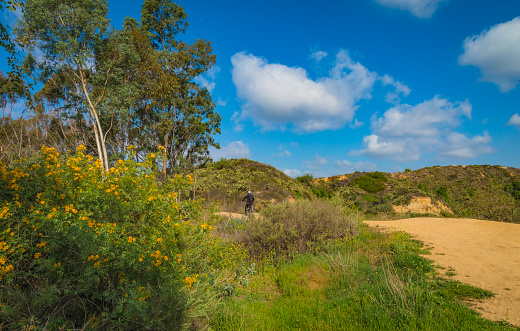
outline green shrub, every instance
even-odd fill
[[[512,195],[516,200],[520,200],[520,181],[515,180],[510,183],[509,183],[504,186],[504,190]]]
[[[231,162],[225,158],[221,158],[219,161],[213,163],[213,167],[218,170],[227,168],[228,167],[231,165]]]
[[[448,196],[447,187],[443,186],[440,186],[435,192],[437,195],[438,196],[442,198],[446,201],[448,200]]]
[[[366,174],[352,180],[351,184],[359,187],[369,193],[377,193],[383,191],[385,188],[385,183],[387,180],[386,176],[380,172],[375,172],[373,173]]]
[[[310,250],[314,248],[325,240],[350,236],[356,233],[359,221],[357,213],[347,210],[339,201],[317,200],[298,200],[292,204],[287,202],[267,207],[261,211],[262,217],[250,223],[240,240],[252,256],[259,257],[273,252],[279,256]]]
[[[368,202],[377,202],[378,200],[378,199],[373,197],[369,195],[365,195],[361,198],[364,200]]]
[[[197,202],[178,202],[175,193],[191,184],[191,177],[178,175],[169,181],[158,186],[153,168],[154,154],[149,155],[143,163],[136,163],[131,155],[117,163],[109,172],[103,170],[100,162],[85,154],[81,145],[75,155],[61,157],[54,149],[42,148],[42,153],[32,164],[24,163],[8,168],[0,163],[0,298],[2,327],[6,329],[118,329],[185,329],[196,319],[204,319],[215,300],[209,277],[217,250],[213,237],[208,234],[211,228],[208,224],[192,221],[198,218],[200,207]]]
[[[297,181],[304,184],[310,185],[312,184],[314,179],[312,174],[310,173],[308,173],[302,176],[296,177]]]

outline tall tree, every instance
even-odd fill
[[[151,131],[155,133],[157,143],[164,145],[167,156],[163,161],[162,170],[165,178],[169,167],[173,171],[180,166],[196,162],[199,156],[207,155],[209,146],[219,146],[214,140],[213,135],[220,132],[220,115],[214,111],[215,105],[207,89],[196,83],[195,78],[205,73],[215,64],[216,58],[212,53],[211,43],[200,39],[191,45],[176,39],[177,35],[185,32],[188,25],[187,16],[183,8],[169,0],[145,0],[141,13],[141,26],[155,52],[148,53],[147,59],[141,67],[144,88],[140,114],[142,123],[146,123]]]
[[[108,65],[102,73],[95,66],[95,51],[106,37],[109,27],[109,21],[107,17],[108,7],[107,0],[27,0],[25,7],[25,15],[16,28],[19,43],[30,51],[38,49],[41,53],[41,58],[35,67],[39,69],[39,80],[45,83],[50,82],[60,87],[56,81],[57,77],[64,77],[73,87],[66,92],[76,97],[81,97],[85,103],[88,111],[87,117],[94,129],[95,138],[98,155],[104,166],[108,171],[108,159],[104,134],[101,124],[98,104],[104,98],[103,88],[96,94],[95,77],[99,75],[106,75],[112,69]]]

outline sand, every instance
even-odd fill
[[[402,230],[407,232],[432,247],[431,254],[425,257],[435,260],[438,265],[445,267],[444,271],[454,268],[456,275],[449,278],[492,291],[496,296],[490,299],[475,301],[471,303],[477,311],[481,312],[483,317],[497,321],[503,320],[520,327],[520,224],[515,224],[469,219],[427,218],[412,218],[393,221],[365,221],[371,226],[377,226]]]

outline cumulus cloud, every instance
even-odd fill
[[[289,176],[294,178],[297,177],[302,176],[303,174],[300,170],[294,169],[284,169],[283,172],[284,173]]]
[[[520,78],[520,17],[517,17],[512,20],[505,23],[498,24],[476,35],[466,38],[463,45],[464,52],[459,58],[459,65],[471,65],[480,69],[482,76],[480,80],[497,84],[502,92],[508,92],[516,87]]]
[[[506,125],[511,126],[513,126],[519,129],[520,129],[520,117],[518,113],[517,113],[513,115],[506,124]]]
[[[448,0],[374,0],[384,6],[408,11],[414,15],[419,18],[430,18],[437,9],[440,3]]]
[[[431,137],[440,135],[440,129],[446,126],[456,127],[460,125],[460,119],[463,115],[471,120],[471,114],[472,108],[468,101],[454,103],[436,96],[432,99],[424,102],[415,106],[411,106],[406,104],[393,107],[387,111],[381,118],[373,119],[371,125],[373,131],[382,136],[389,137],[404,137],[408,136],[419,137]]]
[[[394,87],[394,91],[389,92],[386,94],[385,99],[388,103],[396,104],[400,102],[400,96],[406,97],[411,93],[411,89],[407,86],[401,82],[395,81],[390,75],[385,75],[379,78],[384,86],[390,85]]]
[[[222,158],[250,158],[250,151],[248,146],[241,141],[235,141],[220,149],[210,148],[210,155],[214,160],[218,160]]]
[[[311,58],[315,60],[315,61],[319,63],[321,60],[327,56],[329,54],[323,51],[316,51],[311,54]]]
[[[398,105],[389,109],[380,117],[374,116],[371,120],[372,134],[363,138],[364,149],[350,152],[354,155],[365,155],[375,158],[387,158],[399,161],[411,161],[418,160],[424,153],[435,153],[440,156],[447,157],[474,157],[481,154],[490,153],[491,149],[488,145],[492,138],[486,133],[482,136],[468,137],[455,131],[460,126],[463,117],[471,119],[471,104],[467,101],[454,103],[436,96],[432,99],[414,106],[406,105]]]
[[[473,158],[479,155],[491,153],[493,152],[492,148],[488,144],[492,141],[487,131],[481,136],[476,136],[472,138],[469,138],[465,135],[457,132],[453,132],[446,137],[440,154],[443,156],[461,158]]]
[[[337,169],[346,173],[351,173],[357,171],[374,171],[377,169],[377,165],[371,162],[363,162],[365,161],[354,162],[354,163],[347,160],[338,160],[334,162],[334,163]]]
[[[334,66],[330,71],[328,77],[323,77],[315,80],[311,79],[303,68],[268,63],[265,59],[244,52],[236,53],[231,59],[233,67],[232,72],[233,81],[237,89],[237,94],[244,102],[239,116],[235,120],[252,119],[256,125],[268,130],[283,129],[289,126],[294,131],[304,133],[342,128],[353,119],[356,110],[358,101],[371,98],[371,90],[377,78],[377,74],[371,72],[359,63],[352,61],[347,51],[341,50],[336,56]]]

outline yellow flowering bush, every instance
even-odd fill
[[[24,160],[10,167],[0,163],[0,319],[6,329],[44,328],[51,329],[97,328],[114,329],[173,329],[181,325],[188,327],[193,319],[204,317],[217,294],[210,285],[213,263],[209,257],[219,256],[214,238],[210,233],[212,227],[200,220],[200,203],[196,201],[179,201],[176,193],[184,189],[193,181],[190,177],[179,175],[166,182],[156,182],[156,172],[153,167],[154,154],[139,164],[134,160],[132,148],[124,160],[117,161],[109,171],[104,171],[100,162],[85,154],[85,148],[81,145],[73,155],[60,155],[55,149],[43,147],[39,156],[31,161]]]

